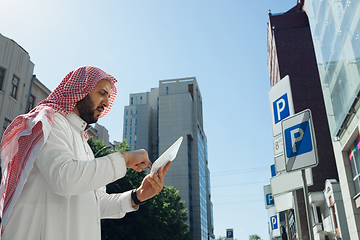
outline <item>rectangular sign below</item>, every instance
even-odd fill
[[[312,121],[311,111],[307,109],[282,121],[282,131],[284,146],[284,151],[286,170],[288,172],[295,171],[317,166],[318,162],[315,135],[314,129]]]
[[[294,208],[293,199],[293,192],[290,192],[274,197],[275,206],[276,210],[276,212],[281,212],[289,209],[293,209]]]
[[[283,154],[284,150],[283,145],[283,139],[281,134],[279,135],[275,137],[274,136],[273,144],[274,152],[274,156],[277,156]]]
[[[268,216],[270,228],[270,235],[273,237],[277,237],[281,236],[280,233],[280,224],[279,213],[277,213],[275,207],[272,207],[268,209]]]
[[[271,187],[273,196],[275,197],[275,196],[279,195],[299,189],[303,189],[303,181],[301,173],[301,171],[293,171],[295,172],[286,173],[278,175],[274,177],[270,178]],[[313,184],[312,169],[310,168],[305,170],[306,178],[308,186],[314,185]]]
[[[279,155],[274,158],[275,166],[277,175],[280,174],[282,174],[284,171],[286,174],[285,167],[285,160],[284,155]]]

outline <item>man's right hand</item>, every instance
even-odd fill
[[[144,149],[141,149],[139,150],[130,151],[126,152],[122,152],[123,157],[124,157],[127,168],[131,168],[139,172],[143,169],[149,166],[150,167],[153,165],[149,159],[148,154]]]

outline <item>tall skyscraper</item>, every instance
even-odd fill
[[[177,189],[189,212],[189,219],[190,231],[193,231],[193,240],[202,240],[215,239],[214,232],[212,206],[210,188],[210,173],[208,168],[207,139],[203,127],[202,100],[198,84],[195,77],[190,78],[174,79],[159,81],[159,88],[153,88],[148,92],[131,94],[129,100],[129,106],[125,106],[124,113],[124,123],[123,136],[133,151],[142,148],[147,150],[152,161],[156,160],[159,156],[181,136],[184,138],[176,158],[173,162],[165,178],[165,185],[169,186],[173,186]]]

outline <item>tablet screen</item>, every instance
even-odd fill
[[[160,167],[164,167],[169,161],[173,161],[175,158],[182,142],[183,138],[182,135],[178,140],[165,151],[152,165],[151,171],[150,173],[151,177],[155,171],[156,173]]]

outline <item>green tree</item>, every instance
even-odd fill
[[[114,152],[118,151],[123,152],[131,150],[129,149],[131,148],[127,145],[126,140],[121,141],[123,142],[117,143],[116,142],[115,149],[116,150],[107,151],[103,148],[107,146],[103,141],[104,140],[94,140],[91,136],[88,140],[88,143],[92,150],[95,155],[97,152],[97,156],[95,157],[101,157]]]
[[[131,240],[141,239],[184,240],[191,240],[191,234],[188,230],[188,224],[186,224],[188,217],[187,210],[184,206],[184,202],[181,199],[178,191],[172,187],[164,186],[163,190],[153,198],[148,200],[144,205],[141,205],[139,210],[135,212],[127,214],[123,219],[106,219],[102,220],[102,240],[118,240],[122,239]],[[137,172],[129,168],[125,177],[107,185],[107,193],[115,193],[124,192],[139,187],[146,174],[145,172]],[[102,149],[106,145],[102,141],[94,140],[90,137],[89,144],[94,153]],[[129,151],[130,149],[125,140],[116,146],[116,151]],[[105,151],[98,154],[98,157],[106,155],[114,151]]]
[[[227,239],[226,236],[219,236],[219,237],[215,239],[217,240],[226,240]],[[233,239],[236,240],[237,240],[237,238]]]
[[[224,236],[220,236],[215,240],[226,240],[226,237]]]
[[[260,236],[256,234],[253,234],[249,236],[249,240],[261,240],[261,237]]]
[[[226,240],[227,239],[226,236],[217,236],[219,237],[214,240]],[[234,238],[234,240],[237,240],[237,238]]]

